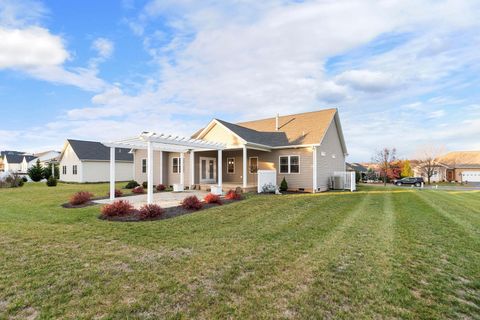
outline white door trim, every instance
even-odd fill
[[[216,170],[217,172],[217,162],[216,158],[210,157],[200,157],[199,160],[199,167],[200,171],[199,178],[200,183],[215,183],[216,181],[217,175]],[[205,162],[207,165],[208,167],[208,162],[212,160],[213,160],[213,179],[211,179],[207,177],[207,179],[203,179],[202,176],[203,171],[202,166],[202,161],[205,160]],[[208,177],[208,168],[209,167],[205,168],[205,171]]]

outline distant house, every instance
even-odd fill
[[[358,174],[360,175],[360,179],[362,180],[366,179],[367,171],[368,173],[368,168],[365,166],[359,163],[350,163],[346,162],[346,171],[359,173]]]
[[[22,152],[14,151],[2,151],[1,154],[2,157],[3,171],[8,172],[12,172],[24,174],[28,171],[28,163],[37,157]]]
[[[28,163],[28,167],[35,165],[37,160],[39,160],[41,165],[45,167],[46,166],[50,165],[53,161],[57,161],[59,156],[61,153],[57,151],[51,150],[47,150],[49,151],[45,151],[32,154],[35,158]]]
[[[60,180],[67,182],[76,182],[80,183],[91,182],[104,182],[109,181],[109,173],[110,149],[99,142],[87,141],[67,139],[59,157],[60,173]],[[117,148],[115,158],[116,165],[115,168],[117,181],[126,181],[133,179],[133,156],[130,152],[130,149],[122,148]]]
[[[434,174],[431,178],[431,182],[449,181],[464,182],[480,182],[480,151],[454,151],[456,152],[451,152],[439,157],[436,163]],[[413,168],[415,176],[424,176],[419,163],[413,160]]]

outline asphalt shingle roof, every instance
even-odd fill
[[[108,161],[110,160],[110,148],[106,146],[99,142],[68,139],[68,141],[77,156],[81,160]],[[133,155],[129,153],[130,149],[126,148],[116,148],[115,159],[117,161],[129,161],[133,162]]]
[[[22,163],[23,159],[25,158],[27,162],[37,158],[35,156],[19,154],[5,154],[4,156],[7,160],[8,163]]]

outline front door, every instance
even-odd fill
[[[216,159],[214,158],[200,157],[200,183],[215,183],[216,181]]]

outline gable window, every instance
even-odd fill
[[[249,173],[253,174],[257,173],[258,169],[258,157],[250,157],[249,160]]]
[[[288,156],[280,156],[279,159],[279,172],[281,173],[290,174],[299,173],[300,171],[300,157],[297,155],[292,155]]]
[[[67,173],[67,166],[65,165],[63,166],[62,167],[62,174],[66,175]]]
[[[147,159],[142,159],[142,173],[146,173],[147,171]]]
[[[230,174],[234,174],[235,172],[235,158],[227,158],[227,173]]]
[[[73,165],[72,168],[72,173],[73,175],[77,175],[77,165]]]
[[[175,173],[181,173],[182,171],[182,167],[181,158],[177,157],[173,157],[175,158],[172,158],[172,172]]]

